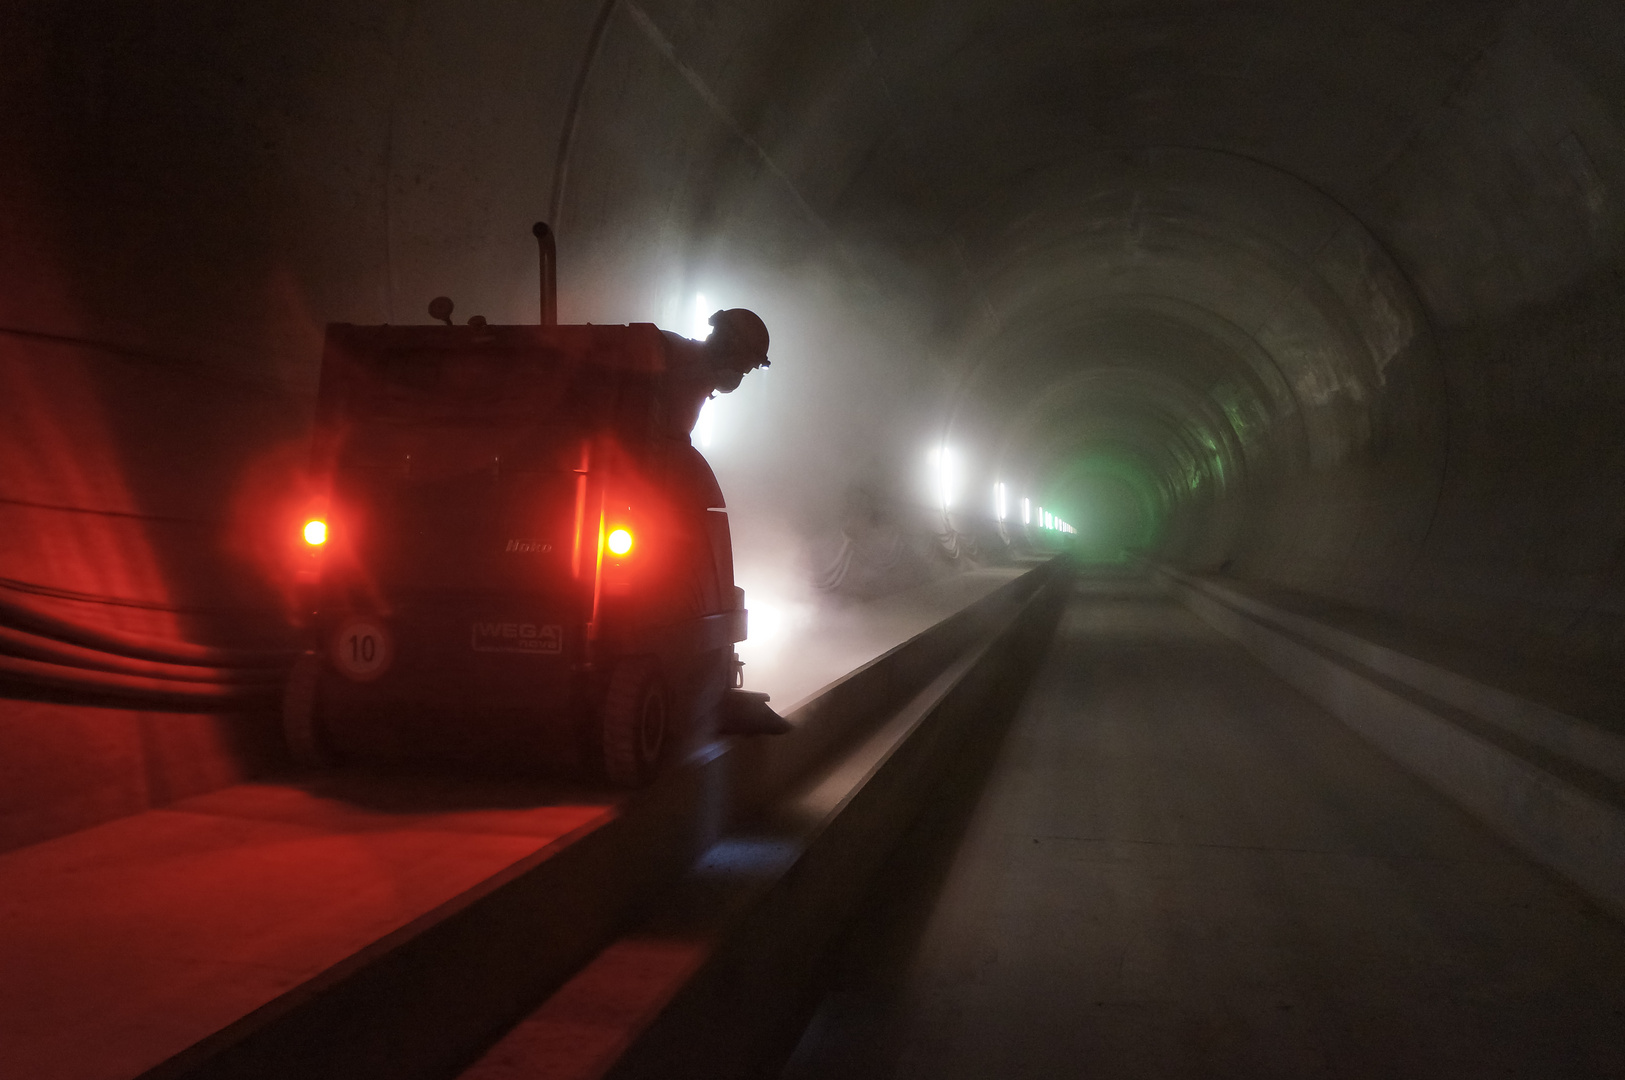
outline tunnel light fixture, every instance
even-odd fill
[[[994,508],[997,521],[1004,522],[1007,516],[1006,499],[1006,487],[1004,483],[998,481],[994,486]]]
[[[693,320],[691,324],[689,335],[692,339],[702,341],[707,340],[713,331],[708,321],[712,311],[704,294],[697,293],[694,300]]]
[[[949,509],[957,492],[958,480],[958,466],[955,453],[946,447],[937,447],[928,454],[932,474],[931,481],[933,490],[939,505],[943,510]]]
[[[1022,500],[1022,521],[1024,525],[1030,525],[1032,521],[1031,506],[1030,499],[1024,497]]]

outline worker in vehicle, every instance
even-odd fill
[[[668,355],[665,391],[668,429],[673,436],[686,438],[695,425],[705,401],[716,392],[727,393],[737,389],[745,375],[756,368],[768,366],[769,332],[761,318],[747,309],[718,310],[708,321],[714,332],[704,341],[699,342],[665,331]]]

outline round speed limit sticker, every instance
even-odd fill
[[[388,668],[392,659],[393,645],[390,635],[381,622],[365,617],[344,622],[332,640],[330,654],[333,663],[344,675],[355,681],[367,681],[377,678]]]

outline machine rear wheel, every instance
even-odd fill
[[[612,674],[602,714],[602,741],[604,770],[609,780],[618,786],[635,787],[650,783],[658,770],[666,744],[671,710],[666,688],[655,665],[645,658],[631,658],[621,662]]]

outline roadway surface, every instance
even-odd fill
[[[1135,581],[1095,580],[1078,588],[1043,668],[981,781],[921,832],[852,932],[783,1080],[835,1077],[1625,1077],[1625,929],[1562,881],[1535,866],[1174,603]]]

